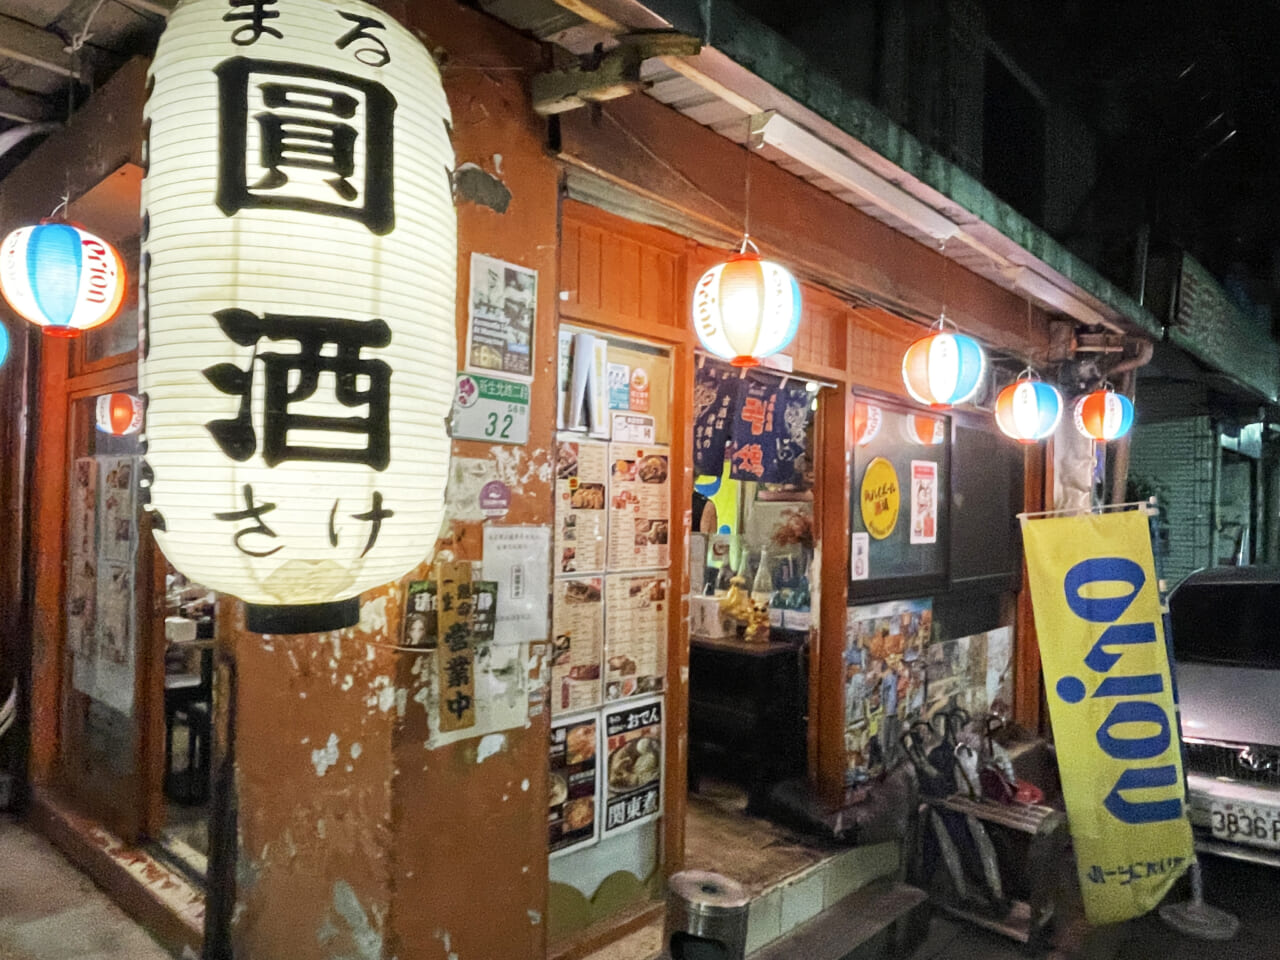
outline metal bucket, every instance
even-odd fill
[[[672,960],[743,960],[746,950],[749,898],[744,888],[735,881],[709,871],[685,871],[670,877],[664,936],[664,944]]]

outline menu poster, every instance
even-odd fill
[[[960,707],[975,717],[985,713],[987,706],[987,689],[986,634],[982,633],[933,644],[927,652],[927,698],[924,717],[930,720],[941,710],[954,706]]]
[[[938,463],[930,461],[920,461],[912,460],[911,465],[911,517],[910,544],[931,544],[937,542],[937,501]]]
[[[96,534],[97,503],[96,496],[98,474],[96,458],[86,457],[75,461],[69,498],[69,577],[67,601],[67,645],[80,657],[93,657],[96,650],[96,640],[94,628],[97,587],[97,557]]]
[[[134,457],[102,458],[99,462],[101,476],[99,484],[100,520],[99,554],[101,560],[128,563],[132,561],[137,543],[134,491],[136,477]]]
[[[664,446],[642,447],[613,443],[609,449],[611,463],[609,496],[610,508],[608,569],[613,570],[634,570],[665,568],[669,565],[670,489],[668,448]]]
[[[107,561],[100,564],[96,600],[97,656],[116,664],[125,664],[131,662],[134,642],[133,623],[133,614],[135,602],[132,565],[121,564]]]
[[[553,604],[553,640],[551,657],[552,715],[556,716],[601,705],[601,665],[604,637],[603,577],[560,580],[555,582],[555,600]]]
[[[597,816],[599,715],[594,714],[555,721],[551,729],[549,755],[549,847],[552,855],[594,844],[599,837],[599,821]]]
[[[605,570],[607,513],[606,506],[610,448],[604,443],[568,441],[558,443],[556,467],[556,516],[555,541],[556,575],[580,572],[599,572]]]
[[[604,712],[607,759],[607,794],[605,820],[603,830],[606,836],[655,820],[661,814],[662,748],[662,702],[660,698],[649,701],[629,704]]]
[[[987,632],[987,674],[986,689],[988,709],[992,712],[1007,715],[1011,710],[1013,702],[1012,673],[1013,627],[1008,626]]]
[[[666,661],[669,581],[664,573],[606,577],[606,596],[608,628],[605,646],[605,702],[662,691]]]

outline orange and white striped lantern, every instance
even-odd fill
[[[945,441],[945,420],[935,417],[913,414],[908,414],[902,428],[906,440],[914,444],[926,446],[939,445]]]
[[[1134,420],[1134,407],[1129,398],[1104,387],[1081,397],[1074,403],[1074,422],[1079,432],[1089,439],[1105,442],[1123,437],[1131,428]]]
[[[129,393],[117,392],[97,397],[96,414],[96,426],[99,431],[116,436],[127,436],[137,433],[143,424],[143,404],[140,398]]]
[[[790,272],[777,263],[763,259],[759,253],[744,249],[750,241],[745,241],[743,250],[703,274],[693,292],[692,312],[695,329],[704,349],[738,367],[757,366],[763,358],[779,352],[789,344],[798,330],[802,304],[799,285]]]
[[[974,396],[981,385],[985,369],[985,352],[976,339],[960,333],[941,329],[913,343],[906,351],[902,365],[904,383],[909,394],[918,402],[942,409],[965,402]]]
[[[879,406],[863,401],[855,401],[854,412],[854,437],[856,446],[864,446],[873,441],[880,432],[883,422],[883,412]]]
[[[997,424],[1004,434],[1023,443],[1034,443],[1052,435],[1056,430],[1061,418],[1063,404],[1061,395],[1055,387],[1040,380],[1025,376],[1001,390],[997,398],[995,412]]]

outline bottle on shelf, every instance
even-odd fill
[[[810,586],[807,577],[802,575],[799,580],[796,587],[792,592],[791,599],[784,616],[784,627],[789,630],[808,632],[812,625]]]
[[[771,569],[772,564],[767,550],[762,550],[759,559],[751,590],[751,598],[753,602],[760,604],[769,604],[773,597],[775,590]]]

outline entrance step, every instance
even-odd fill
[[[906,955],[927,932],[929,911],[924,891],[899,882],[880,880],[854,892],[808,921],[749,956],[754,960],[891,960]]]

